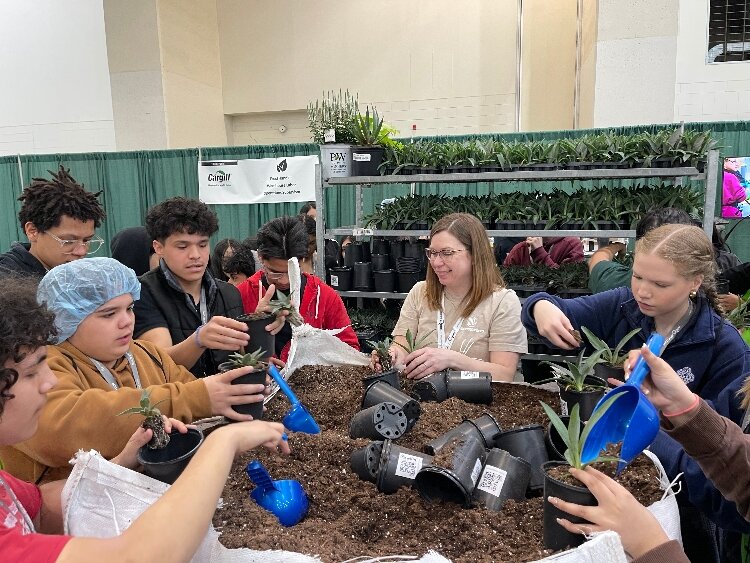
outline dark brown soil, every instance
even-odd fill
[[[291,457],[280,457],[260,448],[236,461],[225,488],[223,506],[214,517],[214,525],[221,533],[221,542],[228,547],[249,547],[253,549],[283,549],[318,556],[325,562],[342,561],[359,556],[420,555],[432,548],[455,562],[521,562],[539,559],[551,554],[542,546],[542,499],[538,497],[521,502],[507,501],[501,514],[481,508],[463,509],[454,503],[425,503],[414,490],[403,488],[393,495],[380,494],[374,484],[360,480],[350,469],[350,454],[370,441],[348,438],[349,421],[360,408],[362,392],[361,378],[369,373],[367,368],[308,366],[294,373],[291,383],[299,397],[313,414],[323,430],[322,435],[291,434],[289,439],[292,449]],[[422,414],[413,429],[398,441],[399,445],[421,451],[425,443],[457,425],[465,418],[474,418],[489,411],[504,429],[547,421],[539,401],[544,401],[557,409],[559,396],[544,390],[509,384],[495,384],[492,405],[476,405],[453,399],[440,403],[422,403]],[[244,472],[245,465],[253,459],[260,459],[275,479],[293,478],[300,481],[309,497],[310,508],[305,520],[290,528],[283,528],[273,515],[261,509],[248,496],[253,487]],[[289,403],[280,393],[271,403],[264,418],[279,421],[288,412]],[[656,478],[654,467],[646,465],[647,475],[638,477],[631,490],[637,491]]]

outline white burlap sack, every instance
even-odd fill
[[[94,451],[80,452],[76,455],[74,468],[63,490],[62,496],[65,531],[68,535],[105,538],[119,535],[124,530],[168,489],[169,485],[107,461]],[[245,549],[227,549],[218,542],[219,533],[211,526],[198,550],[192,559],[192,563],[245,563],[249,562],[270,563],[307,563],[320,562],[318,558],[281,550],[265,551]]]

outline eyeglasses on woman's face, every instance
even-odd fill
[[[464,251],[466,249],[449,249],[435,250],[428,248],[424,250],[429,261],[431,261],[435,259],[439,256],[446,262],[451,260],[456,254]]]
[[[86,254],[94,254],[100,249],[104,242],[101,238],[97,237],[87,240],[76,239],[70,240],[61,239],[49,231],[44,232],[59,243],[63,254],[74,254],[78,248],[82,246],[86,249]]]

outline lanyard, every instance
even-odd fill
[[[95,366],[103,378],[114,390],[118,390],[120,386],[109,369],[100,362],[92,358],[89,358],[94,366]],[[136,388],[141,389],[141,383],[137,366],[132,353],[128,351],[125,355],[128,361],[132,373]]]
[[[445,335],[445,316],[444,312],[445,308],[445,294],[443,293],[441,301],[441,307],[437,315],[437,347],[443,349],[450,349],[456,336],[462,325],[464,318],[462,317],[456,322],[447,338]]]
[[[208,321],[208,314],[206,302],[205,288],[202,285],[200,296],[199,307],[201,319],[202,324],[206,324]]]
[[[14,492],[2,477],[0,477],[0,482],[5,490],[16,509],[22,518],[23,528],[22,534],[24,535],[35,532],[35,529],[32,520],[23,506],[18,500]],[[12,515],[12,508],[0,500],[0,504],[5,505],[9,515]]]
[[[675,338],[680,331],[682,330],[689,320],[693,312],[694,307],[692,301],[688,301],[689,305],[687,312],[683,316],[674,327],[667,336],[664,343],[662,350],[666,348]]]

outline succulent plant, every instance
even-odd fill
[[[297,308],[291,301],[291,293],[287,295],[278,290],[276,292],[276,299],[269,302],[272,314],[276,315],[281,311],[285,310],[290,312],[287,319],[292,326],[299,326],[303,324],[304,320],[301,316]]]
[[[266,354],[266,351],[261,348],[259,348],[253,352],[242,354],[236,352],[228,356],[228,361],[236,368],[248,366],[255,367],[265,362],[262,361]]]
[[[142,414],[145,418],[141,425],[144,428],[152,430],[153,434],[151,440],[147,443],[147,447],[151,449],[161,449],[167,446],[170,440],[170,436],[165,432],[164,422],[161,411],[156,406],[165,400],[163,400],[151,405],[149,389],[143,389],[141,395],[139,406],[130,408],[117,414],[117,416],[135,414]]]

